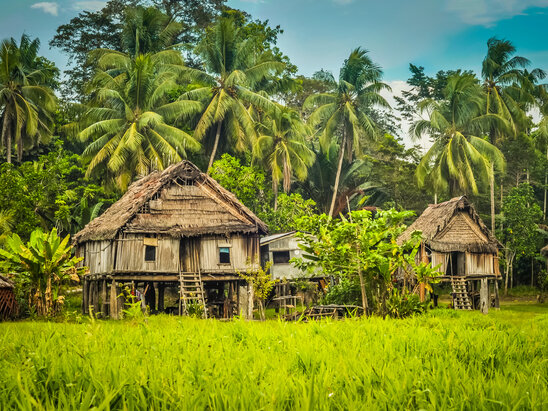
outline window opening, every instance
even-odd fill
[[[228,247],[219,247],[219,262],[222,264],[229,264],[230,262],[230,248]]]
[[[145,261],[155,261],[156,259],[156,246],[146,245],[145,248]]]
[[[288,264],[290,260],[290,252],[288,251],[273,251],[273,263],[276,264]]]

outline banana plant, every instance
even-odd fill
[[[64,300],[62,293],[62,287],[70,281],[79,281],[79,276],[85,273],[88,268],[76,266],[83,258],[71,256],[72,247],[69,243],[69,235],[62,239],[57,235],[57,231],[54,227],[49,233],[45,233],[38,229],[32,232],[30,240],[25,244],[17,234],[13,234],[6,240],[5,249],[0,249],[0,259],[2,268],[16,274],[16,280],[23,290],[28,299],[29,307],[34,307],[38,315],[47,316],[56,314],[62,307]]]

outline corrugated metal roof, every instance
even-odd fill
[[[260,240],[260,246],[265,245],[277,240],[290,236],[296,233],[296,231],[289,231],[291,232],[279,233],[263,237]]]

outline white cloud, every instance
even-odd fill
[[[33,9],[37,9],[41,10],[45,13],[50,14],[54,16],[58,16],[58,4],[54,2],[37,2],[39,3],[32,4],[31,7]]]
[[[108,1],[96,0],[82,0],[84,1],[79,1],[75,2],[73,8],[77,10],[81,10],[92,11],[92,12],[97,11],[103,8],[107,2]]]
[[[448,11],[453,12],[458,15],[463,22],[470,25],[480,25],[488,27],[500,20],[507,19],[518,15],[522,15],[528,9],[536,7],[541,8],[548,7],[548,0],[446,0],[446,6]]]

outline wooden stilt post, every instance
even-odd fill
[[[122,318],[125,303],[125,299],[123,293],[123,284],[121,284],[121,285],[117,287],[117,318],[120,319]]]
[[[116,282],[117,281],[113,280],[112,281],[110,288],[109,314],[110,318],[114,319],[118,319],[117,294],[117,287]]]
[[[89,304],[88,297],[89,297],[88,292],[89,283],[87,279],[85,277],[83,281],[82,298],[82,313],[87,315],[88,311]]]
[[[479,281],[481,281],[480,292],[480,309],[483,314],[487,314],[489,310],[489,301],[488,297],[489,293],[488,288],[488,280],[487,278],[483,278]]]
[[[106,279],[103,279],[101,286],[101,309],[102,317],[106,317],[108,313],[107,292],[107,283]]]
[[[158,302],[158,310],[159,312],[163,312],[164,310],[164,285],[162,284],[158,284],[158,294],[157,298]]]
[[[96,313],[95,298],[96,280],[91,280],[89,286],[88,308],[88,313],[93,314],[94,317]]]

